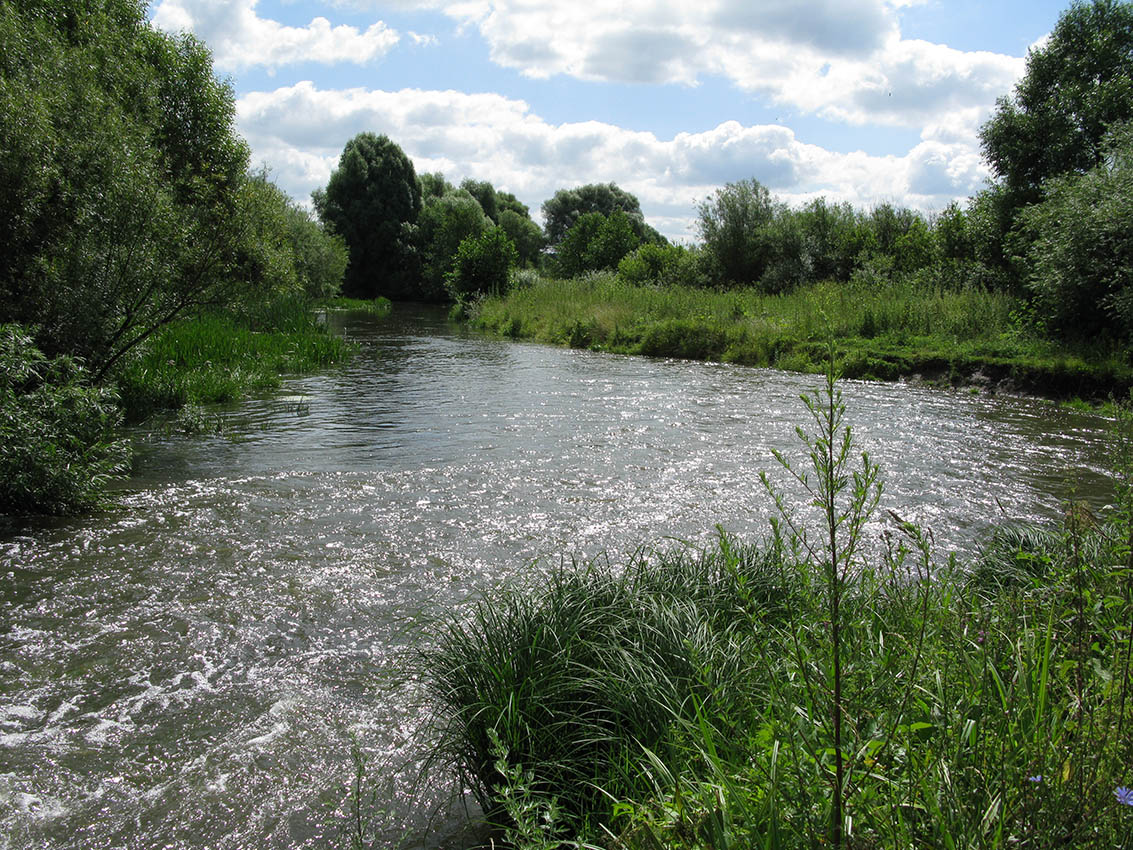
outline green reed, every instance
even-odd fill
[[[346,359],[352,346],[316,325],[306,304],[298,302],[278,306],[257,316],[256,322],[228,314],[204,315],[181,320],[161,329],[138,355],[122,367],[115,377],[124,410],[131,420],[143,419],[160,409],[176,409],[188,404],[206,404],[233,401],[252,393],[278,388],[282,375],[307,372]]]
[[[1024,303],[1013,295],[976,289],[950,289],[905,278],[814,283],[780,295],[767,295],[753,289],[718,290],[679,286],[656,287],[632,285],[607,272],[570,280],[540,279],[498,298],[487,298],[472,307],[473,323],[501,335],[619,353],[721,361],[815,373],[825,373],[827,342],[833,337],[845,377],[889,379],[917,374],[948,381],[962,381],[982,370],[989,376],[1053,395],[1103,397],[1114,389],[1133,383],[1133,367],[1126,351],[1109,347],[1065,347],[1035,335],[1026,324]]]

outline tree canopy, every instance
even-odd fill
[[[320,218],[344,239],[350,254],[343,290],[351,296],[371,298],[381,295],[398,300],[409,300],[418,296],[419,280],[416,227],[422,204],[422,188],[411,161],[398,145],[385,136],[364,132],[348,141],[324,191],[316,192],[313,198]]]
[[[995,113],[980,131],[986,160],[1011,195],[1013,208],[1038,201],[1044,181],[1068,173],[1084,173],[1098,164],[1103,156],[1103,136],[1112,125],[1133,118],[1133,4],[1111,0],[1095,0],[1089,3],[1075,2],[1060,18],[1046,44],[1029,52],[1025,71],[1012,96],[999,98]]]
[[[621,189],[614,183],[602,184],[589,184],[570,189],[560,189],[542,205],[546,235],[550,245],[557,246],[580,217],[588,213],[599,213],[607,217],[619,209],[627,216],[634,231],[640,239],[651,241],[661,241],[659,235],[645,223],[638,199],[632,194]]]
[[[255,201],[246,190],[248,148],[234,132],[234,100],[231,88],[213,77],[210,52],[191,36],[169,36],[148,27],[145,4],[131,0],[67,1],[23,0],[0,4],[0,178],[0,244],[6,246],[0,268],[0,320],[36,325],[37,343],[50,357],[62,353],[83,356],[98,378],[160,326],[192,307],[226,300],[242,272],[254,271],[257,246],[246,238]]]

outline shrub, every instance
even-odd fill
[[[672,285],[677,284],[698,285],[703,283],[697,253],[680,245],[645,243],[621,259],[617,267],[618,276],[623,282],[635,285]]]
[[[104,500],[104,486],[112,476],[125,472],[129,458],[128,443],[114,435],[120,419],[113,392],[86,384],[84,370],[71,358],[63,355],[50,360],[33,344],[31,334],[19,325],[1,325],[0,330],[0,513],[13,514],[39,513],[72,514],[100,505]]]
[[[556,255],[559,271],[566,276],[576,276],[583,273],[617,268],[620,261],[640,244],[640,238],[635,234],[629,217],[620,209],[616,209],[608,217],[598,212],[582,214],[570,229],[558,247]]]
[[[1029,271],[1028,284],[1035,296],[1040,318],[1046,320],[1050,329],[1063,336],[1087,338],[1106,332],[1121,340],[1133,337],[1133,152],[1133,124],[1108,135],[1109,159],[1085,175],[1059,178],[1047,184],[1045,200],[1022,211],[1020,221],[1031,239],[1027,254]]]
[[[496,226],[488,229],[482,235],[466,238],[460,243],[453,261],[452,269],[446,276],[446,287],[452,297],[458,301],[480,294],[505,294],[508,288],[510,271],[517,265],[518,255],[515,247],[502,228]]]

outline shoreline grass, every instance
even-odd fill
[[[681,286],[654,287],[625,284],[612,273],[567,280],[545,279],[475,304],[470,315],[474,326],[502,336],[616,353],[717,361],[811,373],[824,372],[827,341],[833,337],[844,377],[883,380],[916,378],[947,385],[971,385],[1066,399],[1103,400],[1111,396],[1124,397],[1133,385],[1133,365],[1127,352],[1117,348],[1070,348],[1026,333],[1022,300],[1002,293],[922,287],[906,281],[816,283],[782,295],[765,295],[751,289],[720,291]]]
[[[353,345],[318,326],[306,304],[285,305],[253,322],[228,314],[204,315],[182,319],[161,329],[138,356],[122,367],[115,376],[121,406],[128,421],[140,422],[160,410],[176,410],[187,405],[201,405],[227,402],[280,387],[283,375],[300,374],[340,362],[352,355]]]

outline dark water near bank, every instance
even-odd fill
[[[350,847],[354,751],[364,764],[362,832],[384,847],[408,828],[411,846],[462,846],[462,811],[442,774],[411,788],[425,745],[426,715],[403,663],[427,619],[456,609],[469,595],[571,556],[623,555],[670,538],[705,542],[718,522],[741,537],[764,533],[770,510],[758,473],[775,470],[772,447],[799,458],[794,426],[805,422],[799,394],[817,384],[815,377],[706,364],[618,357],[485,339],[451,328],[437,313],[407,310],[386,321],[355,315],[331,317],[363,348],[348,367],[288,383],[283,395],[225,410],[225,435],[189,438],[158,432],[140,434],[137,468],[118,513],[44,525],[0,537],[0,848],[189,848]],[[939,552],[972,550],[994,521],[1053,518],[1070,495],[1101,505],[1106,500],[1104,421],[1034,401],[983,397],[897,385],[846,383],[843,388],[858,442],[883,466],[886,506],[933,529]]]

